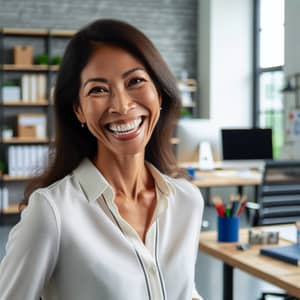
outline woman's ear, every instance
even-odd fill
[[[162,102],[162,97],[160,93],[159,96],[159,104],[162,109],[162,104],[163,100]]]
[[[73,106],[73,110],[76,116],[80,123],[85,123],[86,121],[85,122],[84,112],[83,114],[82,108],[79,102],[78,104],[74,104]]]

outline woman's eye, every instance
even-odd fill
[[[147,81],[143,78],[137,77],[135,78],[134,78],[130,80],[128,85],[131,86],[137,85],[141,83]]]
[[[102,94],[108,91],[106,88],[100,87],[93,87],[88,93],[88,95],[95,94]]]

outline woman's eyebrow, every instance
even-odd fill
[[[131,74],[132,73],[139,70],[142,71],[146,72],[145,71],[145,69],[141,67],[138,67],[131,69],[127,71],[122,74],[122,78],[124,78]]]
[[[104,78],[97,77],[95,78],[91,78],[87,79],[83,85],[84,88],[88,83],[93,82],[109,83],[108,82],[108,80]],[[138,67],[131,69],[127,71],[122,74],[122,78],[126,78],[128,76],[132,73],[136,71],[145,71],[145,69],[141,67]]]
[[[83,85],[84,88],[88,83],[93,82],[94,82],[108,83],[108,80],[104,78],[100,78],[96,77],[98,78],[89,78],[88,81],[87,79]]]

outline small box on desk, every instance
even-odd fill
[[[23,46],[19,45],[14,47],[14,64],[19,65],[32,65],[33,63],[33,48],[32,46],[24,45]]]
[[[18,137],[27,137],[42,138],[46,138],[46,115],[44,114],[18,114],[17,117],[17,131]]]

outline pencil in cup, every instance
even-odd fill
[[[213,199],[213,203],[219,216],[224,217],[225,215],[225,209],[222,199],[219,197],[214,197]]]
[[[213,200],[214,205],[218,214],[218,216],[231,218],[229,217],[239,217],[245,208],[246,204],[247,197],[245,195],[240,198],[239,196],[231,196],[230,201],[226,206],[226,209],[223,202],[221,198],[219,197],[214,197]]]
[[[248,196],[244,195],[239,202],[239,207],[237,209],[236,216],[240,216],[244,209],[245,209],[247,200],[247,197]]]

